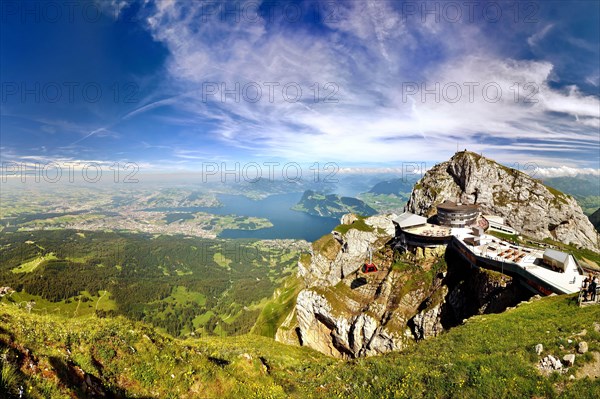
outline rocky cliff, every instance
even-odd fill
[[[524,234],[539,239],[548,238],[598,251],[599,247],[598,234],[573,197],[546,186],[540,181],[522,172],[504,166],[472,152],[465,151],[456,153],[450,160],[436,165],[426,173],[422,179],[418,181],[414,188],[407,206],[408,211],[429,217],[436,213],[436,205],[446,200],[479,205],[482,214],[491,214],[502,216],[507,224]]]
[[[401,253],[394,249],[394,227],[391,221],[394,215],[379,216],[363,219],[347,214],[339,227],[313,244],[310,256],[302,257],[299,263],[299,274],[304,286],[297,296],[295,307],[278,329],[276,339],[281,342],[308,346],[328,355],[340,358],[352,358],[373,355],[400,350],[411,342],[436,335],[474,314],[502,310],[498,300],[504,296],[509,299],[507,305],[523,297],[513,293],[517,286],[508,276],[500,278],[493,273],[473,271],[441,246],[437,250],[421,249],[412,253]],[[379,269],[376,273],[363,274],[360,269],[367,259],[368,247],[373,249],[373,261]]]
[[[600,209],[598,209],[591,215],[589,217],[590,222],[591,222],[598,232],[600,232]]]

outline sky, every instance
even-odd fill
[[[600,1],[402,1],[368,0],[280,1],[276,0],[220,1],[182,0],[30,1],[2,0],[0,12],[0,158],[3,163],[98,163],[104,165],[134,163],[143,171],[195,171],[207,163],[230,164],[256,162],[336,163],[343,170],[401,167],[404,162],[424,162],[430,165],[447,159],[458,149],[469,149],[508,165],[537,165],[545,176],[593,172],[600,170]]]

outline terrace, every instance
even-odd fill
[[[449,237],[452,233],[451,228],[425,223],[427,224],[412,227],[404,229],[404,231],[411,234],[423,236],[428,237]]]
[[[564,272],[553,270],[543,262],[544,251],[538,249],[517,245],[486,234],[481,237],[478,245],[472,245],[467,242],[475,240],[471,229],[465,228],[456,228],[452,230],[453,236],[463,244],[470,252],[479,257],[492,260],[497,262],[508,263],[516,265],[525,272],[534,276],[541,280],[550,286],[554,287],[556,291],[568,293],[573,293],[578,291],[582,283],[583,277],[579,272],[576,262],[570,254],[564,268]]]

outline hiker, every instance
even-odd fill
[[[589,285],[589,289],[588,292],[591,293],[591,301],[595,302],[596,300],[596,289],[598,285],[598,278],[596,277],[594,277]]]
[[[591,280],[588,276],[586,276],[582,283],[581,289],[582,297],[583,295],[583,300],[584,302],[588,300],[588,294],[589,284]]]

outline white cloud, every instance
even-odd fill
[[[559,166],[561,167],[539,168],[535,169],[535,177],[559,177],[568,176],[573,177],[581,174],[586,175],[600,176],[600,170],[591,168],[576,168],[565,166]]]
[[[332,161],[345,160],[375,162],[447,159],[455,150],[457,141],[462,147],[489,152],[491,157],[519,158],[523,152],[568,151],[574,153],[590,149],[590,138],[597,137],[600,120],[600,103],[597,97],[584,95],[575,86],[565,91],[555,90],[548,84],[554,69],[550,62],[506,59],[493,51],[494,46],[474,24],[406,24],[390,2],[340,2],[336,22],[326,22],[332,32],[316,35],[299,24],[242,19],[238,22],[212,16],[203,21],[201,2],[180,3],[161,1],[147,21],[154,38],[164,43],[171,52],[168,69],[172,78],[190,88],[190,92],[174,99],[179,110],[187,112],[194,118],[208,118],[216,122],[215,138],[228,146],[248,150],[257,155],[274,155],[297,160]],[[273,102],[262,100],[256,103],[245,101],[204,101],[197,90],[206,82],[223,82],[230,88],[250,82],[298,83],[310,97],[311,85],[316,82],[322,86],[329,81],[338,84],[337,103],[303,101],[291,105],[279,95]],[[419,95],[403,99],[402,91],[407,82],[426,83],[430,88],[438,81],[441,88],[454,82],[464,89],[468,82],[477,82],[474,101],[469,101],[466,90],[458,102],[433,101],[431,95],[422,102]],[[482,89],[488,82],[502,87],[502,95],[498,102],[485,101]],[[551,30],[552,24],[529,38],[530,44],[539,41]],[[526,103],[528,93],[538,102]],[[420,52],[433,50],[434,55]]]
[[[537,32],[531,36],[527,39],[528,44],[532,47],[537,46],[540,41],[544,39],[547,34],[553,29],[554,25],[555,24],[548,24],[541,30]]]

